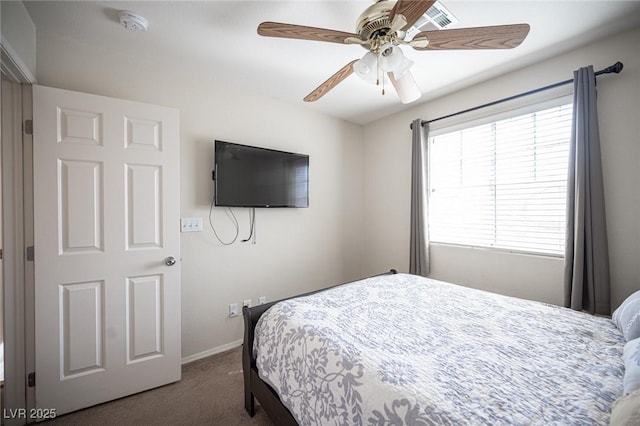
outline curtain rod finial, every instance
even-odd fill
[[[623,67],[623,63],[622,63],[618,61],[613,66],[615,74],[616,73],[620,73],[622,71]]]
[[[623,68],[623,63],[622,63],[618,61],[614,64],[606,68],[599,72],[599,74],[615,73],[617,74],[621,72]]]

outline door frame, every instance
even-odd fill
[[[35,389],[26,386],[27,371],[35,371],[35,308],[33,270],[33,263],[25,260],[26,247],[33,244],[33,191],[32,178],[33,162],[32,149],[33,143],[32,136],[23,131],[24,120],[32,120],[32,94],[31,85],[37,81],[3,37],[2,41],[0,62],[3,80],[11,82],[10,93],[1,93],[3,107],[11,108],[12,119],[11,128],[2,130],[8,137],[3,137],[0,148],[2,152],[2,191],[3,263],[3,290],[4,294],[2,310],[4,330],[5,372],[5,381],[3,390],[3,408],[23,408],[27,414],[35,405]],[[5,425],[19,425],[26,424],[28,420],[25,415],[10,419],[2,419]],[[10,100],[5,103],[6,96],[10,96]]]

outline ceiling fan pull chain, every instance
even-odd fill
[[[382,93],[383,97],[385,93],[384,84],[385,82],[384,73],[379,72],[382,71],[378,65],[378,74],[379,78],[381,73],[382,75]],[[379,53],[377,57],[379,62],[380,55],[383,53]]]

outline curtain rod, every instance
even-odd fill
[[[574,79],[570,79],[542,87],[491,102],[454,113],[436,118],[431,120],[425,120],[421,121],[421,125],[428,123],[432,123],[441,120],[459,115],[494,105],[515,99],[533,94],[572,83]],[[623,68],[623,64],[619,61],[614,64],[593,74],[596,76],[603,74],[616,73],[616,74],[620,73]],[[412,129],[413,123],[411,123],[410,128]]]

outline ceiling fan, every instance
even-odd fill
[[[413,35],[411,30],[414,25],[437,1],[427,0],[378,0],[358,17],[355,33],[276,22],[262,22],[258,27],[258,34],[263,36],[329,42],[344,44],[358,44],[368,50],[364,56],[348,63],[304,98],[305,102],[313,102],[319,99],[354,72],[366,81],[380,83],[381,77],[383,82],[385,72],[396,90],[402,103],[410,103],[422,96],[409,69],[414,62],[404,56],[400,46],[407,45],[418,51],[427,50],[465,50],[488,49],[509,49],[519,46],[527,35],[530,28],[528,24],[518,24],[421,31]]]

